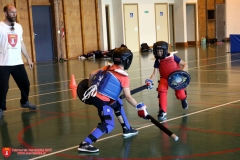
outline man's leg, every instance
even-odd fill
[[[0,66],[0,118],[4,117],[3,116],[3,111],[6,110],[6,98],[9,87],[9,79],[11,70],[11,66]]]
[[[37,109],[37,107],[33,104],[31,104],[28,100],[30,88],[30,83],[28,77],[28,76],[24,67],[24,65],[16,65],[18,66],[13,66],[12,75],[21,92],[21,98],[20,103],[22,108],[30,108],[28,109],[33,110]]]
[[[30,84],[26,71],[24,67],[24,65],[16,65],[18,66],[13,66],[12,75],[12,76],[15,81],[21,92],[21,98],[20,103],[23,104],[27,102],[28,100],[29,93],[30,89]]]

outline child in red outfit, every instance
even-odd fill
[[[185,71],[187,68],[187,63],[182,60],[174,54],[168,53],[168,43],[163,41],[157,41],[153,46],[153,53],[156,59],[154,65],[154,69],[152,74],[149,79],[145,80],[146,84],[150,86],[150,90],[152,87],[152,82],[156,77],[158,71],[160,74],[160,79],[157,91],[158,91],[159,97],[159,111],[158,116],[159,120],[163,120],[166,118],[167,112],[167,100],[168,84],[167,80],[169,75],[173,72],[178,70],[182,70]],[[175,90],[175,94],[177,99],[181,100],[183,109],[187,109],[188,108],[186,91],[183,89],[179,90]],[[181,69],[180,64],[183,68]]]

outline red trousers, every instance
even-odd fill
[[[163,110],[166,114],[167,110],[167,94],[169,86],[168,87],[167,79],[163,78],[160,78],[160,81],[158,86],[159,102],[159,110]],[[186,94],[185,90],[183,89],[179,90],[175,90],[175,94],[177,99],[182,100],[183,100],[187,97]]]

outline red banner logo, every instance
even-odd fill
[[[15,47],[17,43],[18,37],[18,35],[12,34],[8,34],[8,43],[13,47]]]
[[[9,147],[3,147],[2,149],[2,153],[4,157],[8,158],[11,154],[11,148]]]

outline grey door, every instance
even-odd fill
[[[186,19],[187,23],[186,21],[187,25],[187,40],[188,42],[192,42],[196,44],[196,38],[195,34],[196,36],[195,24],[196,26],[195,21],[195,5],[193,4],[187,4],[186,7]]]
[[[225,37],[226,39],[225,32],[225,4],[217,4],[216,7],[216,35],[217,41],[222,41]]]
[[[51,61],[54,59],[53,42],[52,29],[51,14],[51,10],[50,6],[32,6],[32,12],[34,33],[34,38],[36,57],[36,61],[38,62]]]

